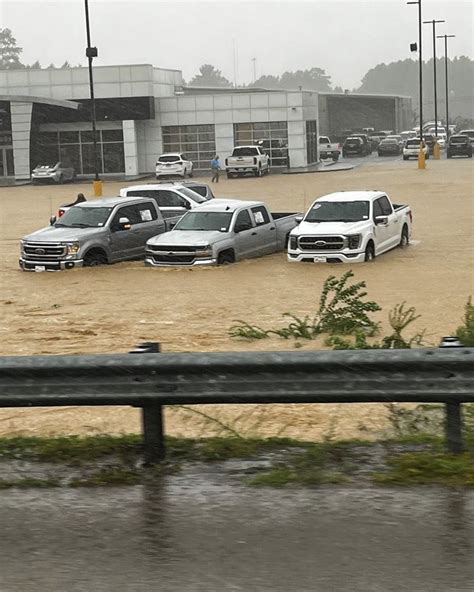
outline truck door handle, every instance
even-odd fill
[[[257,235],[257,232],[252,232],[251,235],[253,236]]]
[[[271,229],[269,230],[273,230],[276,228],[273,226],[269,228]]]

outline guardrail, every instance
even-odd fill
[[[446,437],[448,450],[457,454],[463,450],[461,407],[463,402],[474,402],[474,348],[441,349],[324,351],[310,352],[169,353],[73,356],[0,357],[0,407],[61,406],[132,406],[142,408],[145,462],[157,462],[165,457],[163,406],[205,404],[334,403],[374,403],[379,402],[442,403],[446,404]]]

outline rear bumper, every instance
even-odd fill
[[[83,260],[55,261],[33,261],[23,258],[19,258],[19,264],[20,268],[24,271],[55,271],[66,270],[76,268],[83,267]]]
[[[287,257],[289,262],[318,263],[360,263],[365,261],[365,252],[361,252],[357,251],[352,253],[332,252],[321,253],[299,252],[292,252],[288,251]]]

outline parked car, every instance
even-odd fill
[[[402,153],[402,148],[397,138],[393,137],[387,137],[382,140],[378,146],[377,150],[378,156],[398,155]]]
[[[395,139],[398,143],[400,147],[401,151],[402,150],[405,142],[404,138],[399,134],[392,134],[386,136],[386,139],[391,139],[391,140]]]
[[[59,184],[73,181],[75,177],[75,168],[69,164],[63,161],[59,161],[54,164],[41,165],[37,165],[32,172],[32,183],[37,184],[43,182],[52,182]]]
[[[473,147],[468,136],[459,134],[450,136],[447,146],[447,158],[451,158],[454,156],[466,156],[472,158],[473,151]]]
[[[189,210],[196,208],[209,200],[209,194],[205,197],[185,184],[181,183],[161,183],[159,184],[151,184],[131,186],[120,189],[120,196],[125,197],[144,197],[154,199],[161,212],[165,218],[179,216],[181,216]],[[198,184],[201,186],[205,184]]]
[[[262,176],[270,173],[270,168],[269,157],[260,146],[238,146],[233,149],[232,155],[225,159],[225,167],[228,179],[244,174],[251,173],[258,177]]]
[[[465,135],[469,137],[470,139],[471,144],[474,145],[474,129],[464,129],[459,132],[460,135]]]
[[[378,149],[377,148],[380,142],[385,136],[386,135],[380,132],[373,132],[370,136],[369,134],[369,139],[371,143],[372,150]]]
[[[410,158],[418,158],[420,150],[421,142],[420,138],[415,138],[413,139],[408,139],[405,143],[403,150],[403,160],[407,160]],[[429,159],[429,149],[427,145],[423,143],[423,150],[426,159]]]
[[[291,231],[288,246],[288,258],[289,262],[334,263],[353,263],[371,261],[377,256],[397,246],[407,246],[411,235],[412,217],[410,208],[405,205],[392,204],[386,193],[379,191],[350,191],[330,194],[317,199],[311,206],[299,225]]]
[[[361,139],[363,143],[365,155],[368,155],[372,153],[372,144],[371,142],[368,134],[354,133],[350,136],[353,137],[357,137]]]
[[[338,161],[339,157],[341,153],[341,145],[337,143],[332,143],[328,136],[319,136],[318,140],[319,144],[319,155],[322,160],[330,158],[335,162]]]
[[[156,178],[158,179],[165,176],[180,176],[186,179],[186,176],[193,177],[193,163],[189,160],[186,157],[183,153],[167,153],[160,155],[156,163]]]
[[[346,139],[343,144],[342,151],[343,157],[354,156],[363,156],[367,155],[367,151],[361,138],[359,137],[353,137],[351,136]]]
[[[214,199],[215,197],[211,188],[208,184],[200,182],[194,181],[182,181],[181,184],[186,187],[197,193],[203,197],[207,200]]]
[[[93,266],[143,257],[147,240],[151,237],[170,230],[179,218],[171,219],[164,219],[154,200],[137,197],[126,199],[119,197],[110,197],[81,203],[72,207],[58,220],[49,226],[26,236],[21,240],[21,250],[19,265],[25,271],[51,271],[75,268],[85,266]]]
[[[145,265],[153,267],[219,265],[268,254],[285,249],[290,231],[295,227],[298,214],[270,212],[264,203],[257,201],[215,200],[204,205],[198,209],[187,213],[170,232],[152,238],[147,242]]]

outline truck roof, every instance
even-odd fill
[[[140,196],[129,197],[124,197],[117,196],[113,197],[108,197],[82,202],[73,207],[114,207],[117,205],[139,203],[149,198],[139,197]]]
[[[381,191],[375,190],[366,190],[364,191],[342,191],[322,196],[315,201],[335,201],[371,201],[387,194]]]
[[[230,211],[234,211],[239,208],[251,207],[260,206],[264,205],[263,202],[257,201],[245,201],[234,199],[214,199],[207,202],[199,207],[199,212],[206,211],[221,212]]]
[[[136,190],[154,190],[175,189],[179,189],[183,187],[190,189],[187,185],[179,182],[174,182],[165,182],[150,184],[146,184],[131,186],[124,187],[123,189],[128,191],[131,190],[135,191]]]

